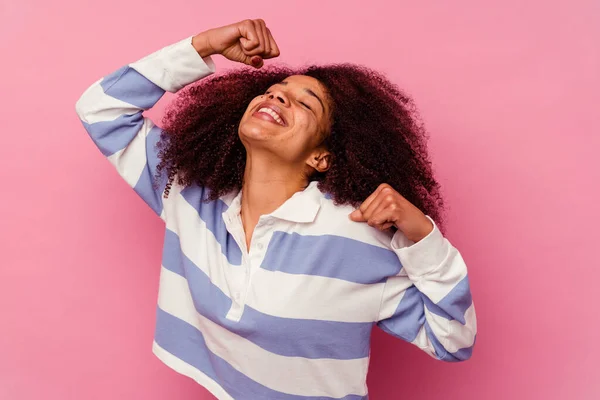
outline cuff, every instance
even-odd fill
[[[192,44],[193,35],[163,48],[129,65],[134,69],[158,86],[167,91],[174,93],[181,89],[185,86],[209,75],[215,72],[215,64],[210,56],[202,57],[198,54]]]
[[[441,232],[431,217],[426,216],[433,224],[433,229],[426,237],[415,243],[409,240],[400,230],[396,231],[391,240],[391,248],[398,256],[403,267],[409,278],[413,281],[417,281],[422,277],[434,271],[443,264],[447,257],[450,248],[450,244],[446,238],[444,238]]]

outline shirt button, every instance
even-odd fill
[[[258,249],[261,250],[265,247],[264,246],[262,243],[258,243],[257,246]]]

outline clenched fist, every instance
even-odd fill
[[[408,239],[416,243],[428,235],[435,228],[426,215],[406,199],[388,184],[383,183],[361,204],[361,206],[350,214],[350,219],[356,222],[366,222],[370,225],[380,230],[385,230],[393,226],[400,230],[406,235]]]
[[[208,30],[193,37],[192,44],[198,52],[200,56],[204,57],[215,54],[220,54],[230,60],[246,64],[258,68],[262,67],[263,63],[263,59],[273,58],[279,56],[280,52],[278,47],[269,29],[261,18],[253,20],[248,19],[239,22],[221,27]]]

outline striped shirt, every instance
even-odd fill
[[[353,207],[335,205],[329,194],[320,192],[315,181],[294,195],[272,213],[260,216],[248,251],[240,215],[241,191],[229,193],[216,201],[203,202],[210,190],[196,185],[183,187],[174,182],[166,199],[163,195],[166,177],[157,188],[152,185],[158,161],[156,145],[162,131],[142,114],[159,100],[165,91],[174,92],[216,71],[211,57],[200,58],[188,37],[123,67],[90,85],[77,102],[76,111],[92,140],[130,186],[166,224],[153,349],[153,353],[169,367],[195,380],[220,399],[368,399],[366,381],[370,352],[370,339],[373,326],[415,345],[434,358],[447,361],[468,360],[476,337],[476,318],[465,264],[460,254],[441,233],[433,220],[433,232],[415,244],[399,231],[393,234],[348,219]]]

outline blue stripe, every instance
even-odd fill
[[[380,321],[376,324],[383,330],[392,335],[400,338],[408,342],[412,342],[416,338],[419,331],[425,320],[423,305],[423,300],[421,294],[413,284],[406,290],[404,295],[397,307],[392,317]]]
[[[275,232],[272,237],[261,267],[267,270],[285,272],[283,273],[313,275],[334,278],[364,284],[370,284],[382,282],[388,276],[397,274],[402,266],[397,256],[393,251],[348,238],[334,235],[306,236],[297,233]]]
[[[187,279],[196,310],[202,315],[230,331],[251,341],[269,352],[285,356],[312,358],[354,359],[368,356],[372,323],[358,323],[286,318],[273,316],[262,313],[246,305],[240,321],[236,322],[225,318],[232,304],[231,299],[212,283],[206,274],[181,252],[179,238],[175,233],[166,229],[162,266]],[[263,295],[269,297],[268,292]]]
[[[334,400],[330,397],[320,397],[292,395],[273,390],[251,379],[231,366],[228,362],[210,351],[201,332],[187,323],[157,308],[157,326],[155,334],[155,340],[158,345],[176,357],[193,366],[218,383],[228,394],[236,399],[243,400],[267,399],[278,400]],[[347,395],[341,400],[367,400],[368,396]]]
[[[105,93],[115,98],[140,108],[147,109],[151,108],[163,95],[165,91],[142,75],[134,69],[128,66],[123,67],[103,78],[100,84]]]
[[[423,296],[425,304],[429,311],[435,314],[450,320],[456,320],[465,326],[465,313],[472,303],[472,297],[468,277],[469,276],[465,276],[444,298],[437,303],[433,303],[428,297]]]
[[[158,152],[156,145],[160,140],[161,129],[155,125],[148,133],[146,140],[146,164],[137,182],[133,188],[138,194],[152,209],[159,217],[163,209],[162,194],[167,182],[167,178],[163,172],[156,190],[153,185],[156,169],[160,161],[158,157]]]
[[[222,213],[226,211],[229,207],[223,201],[219,200],[206,203],[205,201],[208,197],[210,193],[209,189],[195,185],[187,187],[180,192],[184,198],[198,213],[199,217],[203,220],[206,225],[208,230],[213,234],[216,240],[220,244],[221,250],[231,265],[241,265],[242,259],[242,254],[241,250],[227,229],[223,220]]]
[[[443,361],[452,362],[457,362],[464,361],[470,358],[472,355],[473,348],[476,340],[476,335],[474,338],[474,342],[472,346],[465,348],[460,349],[456,352],[452,353],[447,351],[441,344],[435,335],[430,326],[426,320],[425,325],[425,329],[428,337],[434,347],[437,358]]]
[[[104,156],[108,157],[120,150],[124,149],[135,137],[141,128],[143,123],[143,118],[142,111],[129,115],[122,115],[111,121],[102,121],[90,124],[82,121],[83,125],[96,145],[100,150]]]

